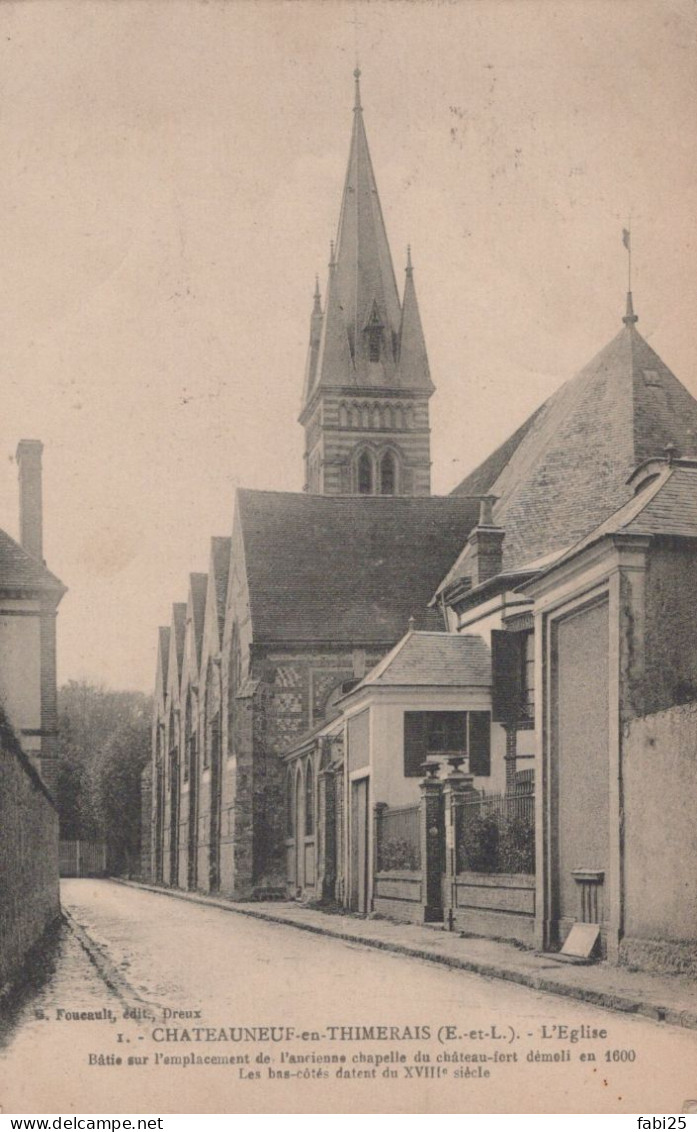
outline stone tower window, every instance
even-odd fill
[[[369,362],[375,363],[380,361],[381,353],[381,348],[382,332],[380,327],[370,327],[368,331],[368,346]]]
[[[373,475],[373,462],[369,453],[365,450],[359,458],[357,469],[357,479],[358,493],[367,495],[372,494],[374,490]]]
[[[380,462],[380,494],[385,495],[392,495],[396,494],[396,463],[394,455],[390,452],[385,453]]]

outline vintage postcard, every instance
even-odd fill
[[[176,1113],[665,1113],[697,1112],[697,342],[695,338],[697,207],[697,8],[693,0],[464,0],[447,3],[296,0],[9,0],[0,6],[3,446],[0,551],[0,1111],[5,1114],[140,1114],[145,1121]]]

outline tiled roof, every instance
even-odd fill
[[[682,466],[678,464],[671,467],[665,481],[648,501],[646,505],[628,525],[625,529],[632,533],[697,538],[697,466]]]
[[[193,629],[196,654],[196,660],[197,668],[200,667],[206,603],[208,580],[208,575],[203,573],[191,573],[190,578],[190,597],[192,609]]]
[[[321,641],[356,645],[387,644],[400,639],[412,615],[421,626],[428,604],[439,581],[457,555],[478,515],[478,502],[462,497],[334,497],[240,490],[237,505],[247,569],[254,637],[257,641]]]
[[[354,691],[367,686],[429,686],[452,687],[491,686],[491,665],[489,648],[482,637],[478,635],[421,632],[413,631],[406,634],[390,653],[363,679]]]
[[[481,464],[476,468],[453,490],[452,494],[472,496],[489,493],[496,480],[513,456],[519,446],[532,427],[536,419],[546,408],[547,403],[544,403],[501,445]]]
[[[161,626],[158,629],[158,650],[162,681],[162,688],[166,690],[167,682],[170,641],[170,628]]]
[[[630,500],[573,546],[563,555],[559,562],[567,561],[607,535],[627,533],[637,535],[697,538],[697,462],[679,462],[670,463],[666,460],[651,461],[647,471],[656,473],[637,492]]]
[[[58,578],[46,568],[44,564],[26,552],[19,543],[12,538],[4,531],[0,529],[0,589],[21,590],[55,591],[61,594],[65,592],[65,588]]]
[[[697,455],[697,403],[629,321],[617,335],[576,377],[563,386],[484,464],[474,471],[454,492],[489,492],[500,498],[494,509],[494,521],[505,529],[503,569],[510,569],[575,542],[595,527],[632,495],[626,479],[640,461],[660,453],[672,442],[683,456]]]
[[[211,570],[214,577],[219,636],[222,641],[226,607],[227,589],[231,548],[231,537],[222,537],[216,536],[211,539]]]
[[[174,634],[174,640],[177,669],[176,674],[176,685],[179,686],[181,675],[185,639],[187,607],[185,603],[174,603],[172,607],[172,627]]]

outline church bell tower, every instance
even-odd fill
[[[299,419],[305,430],[305,492],[328,495],[430,495],[430,453],[429,400],[433,390],[415,290],[410,251],[407,256],[404,290],[400,301],[366,136],[360,96],[360,71],[356,68],[353,130],[336,243],[332,243],[324,311],[317,283],[315,291],[302,411]]]

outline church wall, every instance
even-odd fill
[[[253,781],[255,688],[251,665],[251,654],[253,634],[243,543],[237,516],[233,528],[225,622],[223,631],[221,673],[222,705],[221,713],[222,771],[220,882],[223,893],[241,898],[251,895],[254,883],[253,838]]]
[[[273,650],[254,662],[254,675],[259,677],[259,687],[255,695],[253,735],[254,750],[253,759],[254,872],[256,888],[270,886],[285,892],[285,769],[279,757],[304,734],[322,721],[328,701],[341,685],[354,677],[353,652],[345,649],[335,650],[324,648],[308,650]],[[369,667],[379,659],[378,653],[366,659]]]

